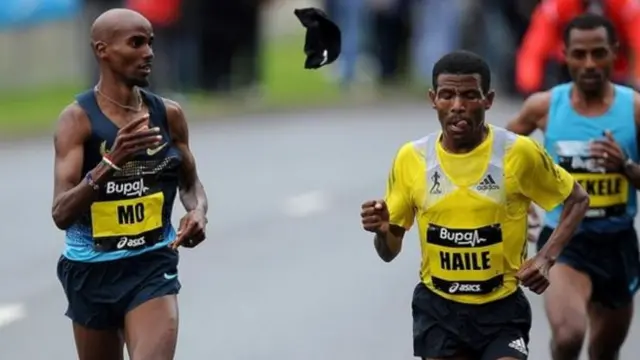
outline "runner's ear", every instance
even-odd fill
[[[317,69],[323,66],[331,64],[338,58],[341,51],[341,32],[338,26],[328,18],[328,16],[322,10],[315,8],[294,9],[295,15],[306,29],[304,51],[307,56],[304,67],[307,69]]]

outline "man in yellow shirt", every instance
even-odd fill
[[[588,195],[567,172],[555,165],[546,152],[532,140],[485,123],[485,111],[490,109],[494,96],[491,86],[490,71],[485,61],[473,53],[458,50],[441,58],[433,67],[433,86],[430,96],[443,130],[405,144],[398,151],[389,175],[385,200],[366,201],[362,206],[362,223],[365,230],[376,233],[374,243],[379,256],[388,263],[400,253],[404,234],[417,221],[422,252],[421,281],[415,288],[412,303],[414,342],[414,356],[429,360],[524,360],[528,358],[528,343],[531,324],[531,309],[519,283],[539,295],[548,287],[548,271],[584,216],[589,206]],[[527,261],[527,210],[532,201],[547,210],[561,204],[565,205],[562,220],[543,249]]]

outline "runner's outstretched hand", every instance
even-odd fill
[[[549,281],[548,277],[550,268],[553,266],[553,261],[538,254],[535,256],[525,261],[520,268],[516,276],[520,281],[522,285],[528,288],[533,292],[537,294],[543,293],[549,285]]]
[[[375,233],[383,233],[389,230],[389,212],[386,204],[384,200],[375,200],[371,201],[368,201],[362,204],[361,216],[361,220],[364,230]]]
[[[205,230],[207,222],[204,212],[199,210],[194,210],[187,213],[181,220],[175,241],[170,245],[174,250],[181,246],[188,248],[193,248],[203,242],[206,238]]]

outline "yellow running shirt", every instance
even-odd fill
[[[499,127],[489,126],[489,135],[477,148],[466,154],[450,154],[443,149],[439,140],[441,133],[433,133],[422,139],[405,144],[398,152],[388,179],[386,200],[390,215],[390,223],[409,230],[417,218],[422,255],[421,278],[427,287],[446,299],[472,304],[488,303],[505,297],[515,292],[518,286],[515,275],[527,256],[527,211],[532,200],[547,211],[563,202],[571,193],[575,181],[566,171],[555,165],[546,152],[532,139],[517,135]]]

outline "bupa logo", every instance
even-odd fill
[[[117,244],[117,249],[122,249],[126,247],[127,248],[132,249],[143,246],[146,244],[146,240],[145,240],[144,236],[138,238],[134,238],[122,237]]]
[[[464,293],[478,293],[482,291],[480,284],[467,284],[453,283],[449,289],[449,293],[453,294],[461,292]]]
[[[473,247],[477,245],[487,241],[488,240],[479,236],[478,230],[468,231],[452,231],[445,228],[440,228],[440,238],[446,240],[453,242],[458,245],[468,246]]]
[[[144,180],[142,178],[134,182],[124,182],[120,183],[116,182],[108,182],[106,188],[106,194],[111,195],[116,194],[123,195],[128,197],[137,196],[142,196],[148,189],[144,184]]]

